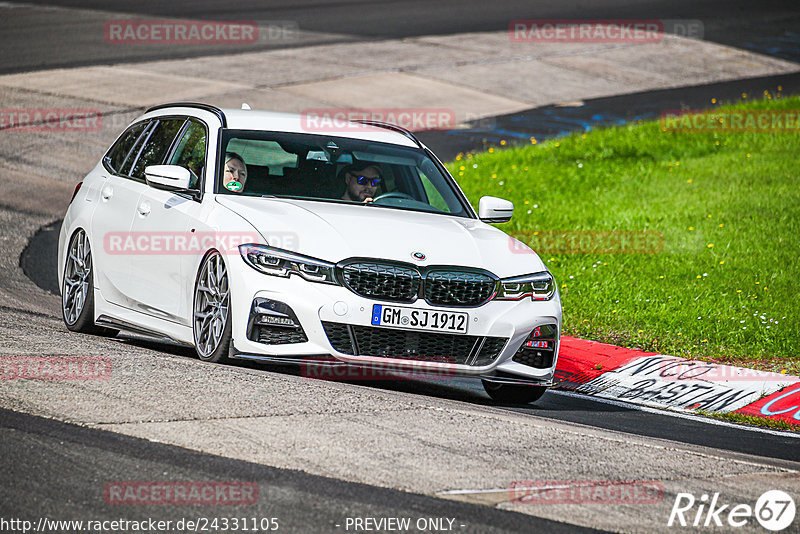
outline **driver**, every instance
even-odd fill
[[[382,179],[379,168],[375,165],[364,162],[350,164],[341,171],[346,185],[346,189],[342,199],[347,201],[362,202],[371,202],[376,193]]]

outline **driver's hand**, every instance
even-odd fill
[[[374,199],[372,197],[368,197],[364,199],[363,203],[370,203],[374,202]]]

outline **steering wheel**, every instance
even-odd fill
[[[373,199],[373,202],[378,202],[379,200],[393,198],[405,199],[415,201],[416,199],[409,195],[401,192],[389,192],[378,196]]]

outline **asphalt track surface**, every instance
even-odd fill
[[[742,101],[742,95],[761,96],[765,90],[772,94],[800,94],[800,72],[783,75],[760,77],[702,85],[642,92],[583,101],[573,106],[556,105],[544,106],[521,112],[475,121],[467,128],[455,130],[422,132],[417,135],[444,160],[453,159],[457,154],[485,150],[487,146],[498,146],[502,142],[529,144],[531,136],[538,140],[562,136],[572,133],[644,120],[655,120],[667,111],[708,109],[722,104]]]
[[[14,453],[0,455],[0,469],[4,479],[17,481],[15,487],[0,484],[0,513],[4,517],[98,520],[115,519],[177,521],[182,518],[219,517],[278,518],[279,532],[345,532],[347,517],[457,518],[453,525],[453,531],[482,533],[503,532],[597,532],[590,529],[507,511],[333,479],[205,454],[171,446],[0,409],[0,449]],[[108,480],[110,473],[118,480],[163,480],[246,481],[258,484],[258,499],[255,505],[225,506],[118,506],[105,500],[100,480]]]
[[[105,504],[96,483],[113,473],[120,480],[182,479],[187,480],[253,480],[268,499],[260,499],[257,510],[246,509],[247,516],[280,515],[289,526],[281,531],[337,531],[345,516],[457,517],[465,532],[581,531],[580,527],[515,513],[248,463],[0,409],[0,474],[0,515],[8,516],[109,519],[120,517],[119,509]],[[340,35],[341,40],[394,38],[419,35],[504,29],[512,18],[688,18],[705,20],[706,39],[791,59],[800,57],[795,42],[800,14],[792,2],[608,2],[597,6],[576,2],[495,2],[487,12],[485,2],[291,2],[239,2],[222,7],[210,1],[178,4],[154,2],[59,2],[45,4],[142,16],[247,20],[293,20],[303,29]],[[738,93],[782,85],[784,93],[800,93],[800,76],[792,75],[588,101],[576,108],[543,108],[495,119],[488,132],[481,129],[485,123],[468,132],[424,134],[424,140],[445,157],[503,138],[561,135],[566,131],[651,117],[665,109],[702,106],[710,97],[733,100]],[[510,406],[506,409],[561,421],[767,458],[776,465],[800,459],[798,438],[716,425],[697,419],[681,419],[662,414],[550,392],[532,407]],[[13,52],[0,55],[0,73],[44,68],[230,53],[230,49],[137,50],[83,44],[81,21],[57,28],[60,45],[54,51],[51,34],[35,30],[52,23],[52,19],[32,20],[22,47],[15,32],[0,31],[0,49]],[[465,379],[446,383],[432,380],[373,383],[372,387],[477,404],[490,404],[477,381]],[[20,260],[23,269],[41,287],[55,293],[53,254],[58,224],[38,233]],[[160,519],[223,515],[218,509],[126,507],[125,517],[132,519],[156,516]],[[160,344],[158,349],[191,357],[189,350]],[[246,364],[266,372],[294,372]],[[94,11],[79,12],[80,17],[93,18]],[[156,345],[140,340],[130,342],[152,347]]]
[[[220,3],[213,0],[166,2],[158,0],[53,0],[19,3],[47,8],[70,8],[62,11],[43,10],[30,15],[16,15],[13,9],[6,10],[0,26],[0,74],[48,68],[130,62],[169,58],[188,57],[298,46],[317,43],[384,39],[508,29],[509,21],[517,19],[688,19],[702,21],[706,40],[794,60],[800,59],[800,9],[795,1],[765,0],[754,2],[743,0],[611,0],[600,2],[580,0],[498,0],[488,4],[481,0],[297,0],[252,0]],[[124,18],[166,18],[255,21],[262,25],[289,22],[308,34],[292,39],[274,39],[247,45],[202,45],[186,46],[162,45],[120,46],[103,41],[104,22]]]

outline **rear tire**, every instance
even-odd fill
[[[547,389],[545,386],[535,386],[511,384],[501,384],[485,380],[481,381],[486,392],[494,401],[512,404],[527,404],[535,402],[543,396]]]
[[[230,292],[226,268],[220,253],[213,250],[203,261],[196,281],[193,302],[193,330],[196,353],[201,360],[213,363],[221,363],[227,361],[232,337],[232,328],[230,314]]]
[[[66,326],[70,331],[98,335],[116,335],[116,331],[97,326],[94,322],[94,302],[93,271],[91,250],[88,238],[83,230],[78,230],[73,235],[68,246],[61,292],[62,296],[62,317]]]

